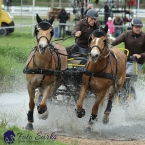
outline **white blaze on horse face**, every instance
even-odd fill
[[[91,53],[90,51],[91,56],[91,60],[95,62],[96,62],[100,54],[100,52],[98,48],[95,46],[98,46],[98,42],[100,38],[96,38],[92,41],[93,45],[92,48]],[[93,42],[95,41],[95,43],[93,43]]]
[[[47,47],[50,39],[51,39],[51,35],[50,32],[51,28],[50,30],[45,30],[45,31],[41,29],[40,29],[38,34],[37,37],[39,41],[38,43],[39,53],[41,54],[45,53]]]
[[[46,38],[49,36],[47,36],[48,34],[47,35],[48,31],[47,33],[44,31],[40,30],[39,37],[40,38],[41,36],[41,39],[39,41],[39,45],[42,45],[40,46],[45,47],[47,44],[48,43]]]

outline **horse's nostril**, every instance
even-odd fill
[[[39,46],[38,44],[39,48],[43,48],[43,47],[40,43]]]
[[[100,55],[97,54],[96,55],[92,55],[92,58],[96,58]]]
[[[95,57],[98,57],[99,55],[97,53]]]

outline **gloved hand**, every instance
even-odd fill
[[[81,35],[81,31],[77,31],[75,34],[76,37],[79,37]]]

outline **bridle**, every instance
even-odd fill
[[[105,57],[106,59],[106,56],[102,56],[102,54],[105,48],[105,44],[102,50],[98,45],[93,45],[91,48],[89,43],[90,52],[94,47],[97,47],[99,49],[101,58]],[[95,37],[95,39],[96,39],[96,38]],[[105,39],[105,41],[106,41],[106,40]],[[108,55],[107,54],[107,56],[108,56]]]
[[[52,25],[51,25],[48,21],[44,20],[42,21],[35,26],[35,34],[37,42],[38,44],[41,38],[45,38],[47,41],[47,45],[44,47],[47,48],[50,43],[51,40],[53,36],[54,32]],[[51,37],[50,35],[50,40],[47,40],[49,39],[45,36],[41,36],[38,40],[37,36],[39,32],[40,28],[41,29],[45,31],[49,29],[52,28],[52,31],[50,33]]]

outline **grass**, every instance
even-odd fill
[[[8,126],[7,125],[8,122],[4,119],[2,119],[2,122],[0,124],[0,144],[3,145],[7,145],[7,143],[5,143],[4,138],[4,133],[8,131],[13,131],[15,135],[14,139],[14,143],[11,144],[16,145],[35,145],[33,144],[38,145],[66,145],[65,143],[61,142],[58,140],[57,141],[57,136],[55,133],[53,136],[55,135],[56,137],[56,139],[52,140],[51,138],[50,140],[51,132],[50,134],[46,133],[35,132],[27,130],[24,130],[19,128],[15,126],[10,127]]]

